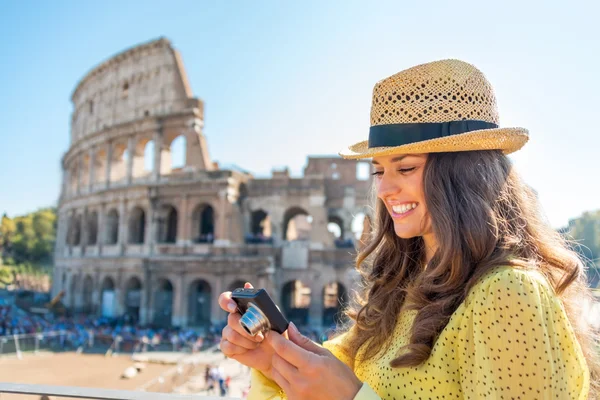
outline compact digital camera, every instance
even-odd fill
[[[237,304],[238,310],[242,315],[240,320],[240,324],[250,335],[255,336],[260,332],[265,333],[271,329],[281,334],[287,330],[289,323],[277,307],[265,289],[255,289],[237,288],[232,293],[232,298]]]

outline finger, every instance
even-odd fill
[[[301,334],[293,322],[290,322],[290,325],[288,329],[289,339],[300,347],[306,350],[319,355],[328,355],[329,351],[311,340],[305,336]]]
[[[222,353],[227,357],[231,358],[241,354],[247,353],[248,349],[243,348],[232,343],[225,339],[222,339],[220,343],[220,348]]]
[[[289,363],[277,354],[272,355],[272,368],[278,371],[285,380],[289,382],[296,382],[298,379],[298,368]]]
[[[286,394],[292,392],[290,383],[284,378],[282,374],[272,367],[270,373],[271,371],[271,377],[283,390]]]
[[[244,288],[249,289],[253,289],[253,285],[251,284],[252,283],[246,282],[244,286]]]
[[[314,354],[300,347],[291,341],[286,339],[281,335],[274,331],[270,331],[267,337],[268,342],[276,353],[285,360],[294,366],[300,369],[310,365],[311,360],[314,356]]]
[[[227,292],[223,292],[219,297],[218,301],[219,305],[223,310],[231,313],[236,311],[237,309],[237,304],[233,301],[231,297],[232,293],[229,291]]]
[[[228,326],[232,328],[236,332],[240,334],[241,336],[246,338],[255,342],[261,342],[264,340],[264,336],[262,332],[260,332],[254,336],[250,335],[240,324],[241,315],[238,313],[231,313],[228,317]]]
[[[228,341],[235,345],[245,348],[249,350],[257,348],[261,343],[249,339],[244,337],[240,334],[232,329],[230,326],[226,326],[223,330],[223,337]]]

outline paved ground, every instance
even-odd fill
[[[137,390],[144,389],[145,391],[218,396],[216,391],[207,394],[204,376],[207,365],[223,366],[226,376],[232,377],[228,397],[241,398],[249,386],[249,369],[233,360],[227,359],[220,352],[208,351],[192,355],[180,353],[155,353],[148,356],[140,355],[135,358],[146,361],[146,368],[138,375],[130,380],[121,378],[123,371],[135,363],[128,355],[111,356],[68,353],[41,353],[37,355],[26,355],[20,360],[15,357],[0,358],[0,381],[6,382],[104,388],[108,389]],[[2,394],[0,400],[39,400],[39,396],[29,396]]]
[[[111,389],[134,390],[138,387],[167,371],[173,365],[155,364],[147,364],[146,368],[138,375],[131,379],[122,379],[121,375],[126,368],[132,366],[133,362],[129,356],[106,357],[102,355],[93,355],[70,353],[42,353],[38,355],[25,355],[22,359],[12,358],[0,358],[0,381],[6,382],[87,387],[93,387]],[[22,400],[39,399],[39,396],[29,396],[2,394],[1,399]]]

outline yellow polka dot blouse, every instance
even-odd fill
[[[536,271],[515,269],[511,267],[502,267],[493,270],[476,284],[452,316],[449,322],[436,341],[428,360],[418,367],[392,368],[388,365],[402,346],[408,343],[416,311],[403,311],[399,317],[389,351],[354,366],[355,375],[364,383],[354,400],[397,399],[429,400],[434,399],[544,399],[587,399],[589,387],[589,372],[582,352],[561,302],[543,275]],[[280,388],[257,371],[253,371],[249,400],[286,399],[285,395]],[[323,344],[338,358],[351,366],[345,351],[345,334]]]

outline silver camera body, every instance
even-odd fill
[[[237,288],[232,293],[232,299],[237,303],[239,313],[243,315],[240,320],[240,324],[246,332],[253,336],[257,335],[260,332],[265,333],[272,329],[281,334],[287,330],[289,323],[277,307],[265,289],[253,289]]]

